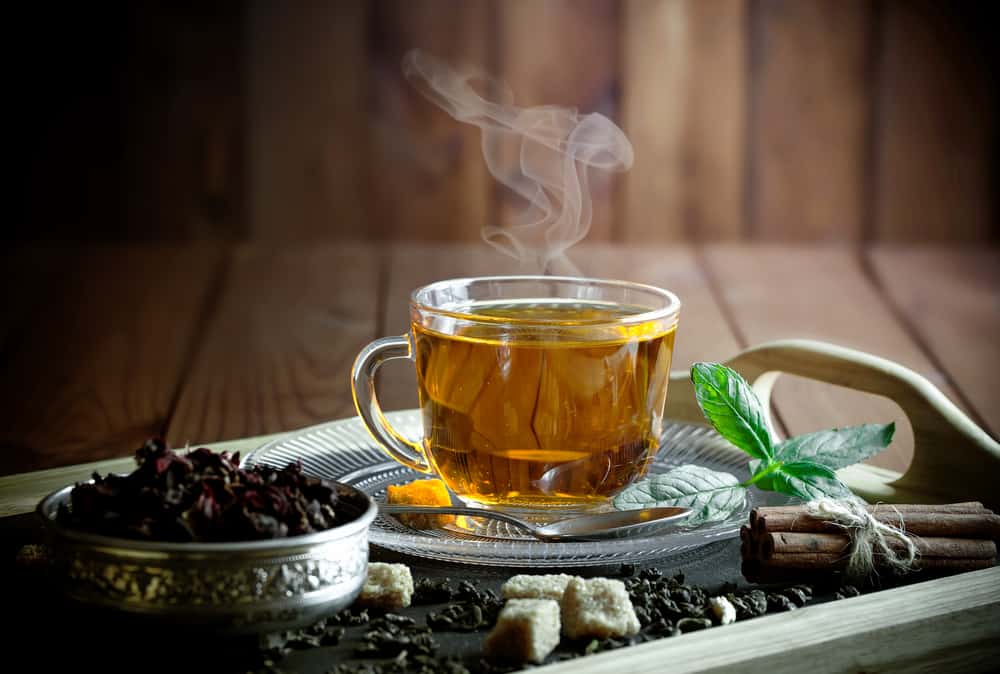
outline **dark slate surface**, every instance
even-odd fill
[[[9,609],[7,623],[8,659],[26,657],[36,671],[53,671],[60,668],[106,671],[160,671],[184,673],[199,671],[244,672],[259,664],[255,639],[220,641],[211,635],[191,636],[173,627],[119,619],[70,605],[60,599],[57,590],[40,575],[17,569],[12,561],[23,544],[41,541],[41,532],[32,513],[0,519],[0,530],[4,560],[3,587]],[[711,544],[670,558],[651,561],[636,567],[655,567],[667,573],[683,572],[688,582],[713,590],[728,582],[745,585],[739,576],[739,539]],[[407,556],[374,547],[371,560],[409,564],[415,579],[420,577],[478,581],[481,587],[498,591],[502,582],[512,575],[531,570],[446,564]],[[365,627],[349,628],[343,641],[337,646],[294,651],[279,663],[283,671],[322,673],[341,661],[363,662],[351,653]],[[441,646],[439,654],[478,657],[485,632],[462,633],[434,633]],[[565,572],[586,576],[619,576],[621,564],[607,566],[538,570],[539,574]],[[423,623],[427,613],[439,606],[415,606],[399,612]]]

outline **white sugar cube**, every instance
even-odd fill
[[[552,575],[515,575],[505,582],[501,589],[502,594],[505,599],[523,598],[560,600],[570,580],[575,577],[565,574],[554,574]]]
[[[599,639],[632,635],[639,631],[640,625],[626,589],[621,581],[604,578],[583,579],[574,577],[568,583],[561,602],[561,614],[563,633],[569,638],[593,637]]]
[[[483,645],[484,654],[490,659],[523,662],[541,663],[558,644],[560,640],[560,609],[558,603],[551,599],[509,599],[503,608],[492,631],[487,636]]]
[[[722,626],[736,621],[736,610],[733,604],[724,596],[710,598],[709,603],[711,610]]]
[[[405,564],[369,563],[367,577],[357,601],[362,606],[392,610],[410,606],[414,586],[410,570]]]

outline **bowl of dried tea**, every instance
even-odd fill
[[[128,475],[95,475],[92,480],[58,490],[39,502],[37,513],[44,522],[52,552],[52,569],[69,600],[128,614],[227,633],[265,633],[307,625],[350,605],[359,593],[367,573],[369,528],[378,510],[369,496],[351,486],[306,475],[297,463],[279,469],[263,466],[241,469],[238,456],[201,449],[175,453],[161,440],[150,440],[136,452],[137,469]]]

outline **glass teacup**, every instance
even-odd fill
[[[366,426],[393,459],[421,473],[436,474],[465,504],[530,514],[553,510],[587,511],[606,505],[614,495],[645,474],[659,444],[680,302],[673,293],[651,286],[619,281],[543,276],[513,276],[458,279],[437,282],[413,291],[410,303],[411,329],[406,335],[377,339],[360,352],[351,375],[356,407]],[[375,395],[375,373],[384,360],[404,357],[415,361],[424,433],[419,444],[402,436],[386,421]]]

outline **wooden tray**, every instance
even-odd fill
[[[539,673],[662,672],[668,662],[670,672],[766,671],[772,674],[803,671],[830,672],[867,670],[892,671],[991,671],[1000,657],[1000,567],[893,589],[646,644],[535,669]],[[770,343],[744,352],[728,362],[750,381],[768,408],[775,379],[784,372],[883,395],[897,402],[908,415],[915,436],[915,459],[905,474],[862,465],[839,472],[852,489],[868,499],[892,502],[937,502],[978,499],[997,510],[1000,497],[1000,447],[923,377],[893,362],[848,349],[812,341],[794,340]],[[89,478],[93,472],[124,472],[133,469],[130,457],[0,477],[0,518],[29,513],[45,494],[69,483]],[[686,373],[673,375],[667,417],[680,420],[703,422]],[[277,434],[211,444],[214,450],[246,451],[282,434]]]

